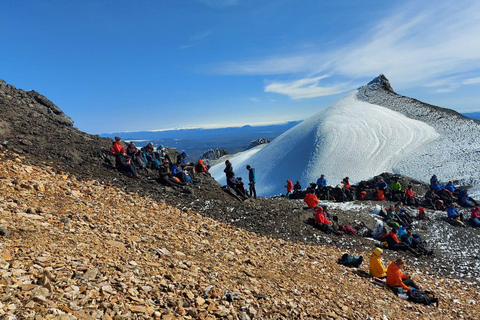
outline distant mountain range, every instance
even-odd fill
[[[462,115],[463,115],[470,118],[477,120],[480,120],[480,112],[474,112],[470,113],[462,113]]]
[[[148,142],[152,142],[154,146],[163,145],[185,151],[189,154],[189,158],[193,160],[209,149],[216,148],[223,149],[231,153],[243,151],[249,146],[252,141],[262,138],[270,141],[301,122],[302,121],[291,121],[282,123],[269,125],[246,125],[241,127],[207,128],[179,129],[160,131],[117,132],[113,133],[105,133],[100,135],[101,137],[112,138],[119,136],[126,142],[133,141],[137,141],[137,146],[142,146]]]

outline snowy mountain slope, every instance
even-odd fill
[[[423,147],[439,137],[432,126],[420,121],[409,118],[395,111],[359,100],[355,91],[326,109],[309,118],[283,134],[262,149],[248,157],[243,155],[238,158],[234,156],[230,158],[237,176],[248,177],[245,167],[248,163],[257,170],[257,194],[267,196],[284,193],[286,180],[300,181],[303,186],[316,181],[321,173],[325,174],[330,184],[336,185],[347,175],[353,183],[386,171],[393,171],[397,164],[410,155],[415,150]],[[223,163],[211,168],[212,175],[220,182],[224,183]]]
[[[449,180],[460,180],[460,184],[471,184],[479,188],[480,153],[480,122],[466,117],[452,110],[433,106],[414,99],[396,94],[391,87],[387,78],[381,75],[363,87],[359,88],[357,95],[359,100],[385,107],[398,112],[412,119],[419,120],[433,127],[441,136],[437,139],[429,143],[426,148],[414,150],[409,157],[405,158],[394,167],[395,172],[403,173],[427,182],[431,175],[435,173],[443,183]]]

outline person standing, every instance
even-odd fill
[[[249,165],[247,165],[246,168],[249,172],[249,187],[250,197],[252,197],[255,199],[257,198],[255,186],[256,180],[256,176],[255,169],[253,168]]]
[[[226,168],[225,166],[224,173],[225,171],[227,181],[234,176],[233,167],[230,161],[228,160],[225,161]]]

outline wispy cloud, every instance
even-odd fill
[[[325,82],[323,86],[319,86],[319,74],[330,74],[332,79],[363,80],[376,76],[381,73],[385,74],[397,88],[402,89],[421,86],[437,88],[434,92],[441,93],[453,91],[463,85],[471,85],[480,83],[480,77],[471,77],[480,73],[480,42],[476,35],[480,34],[480,2],[471,0],[463,1],[461,6],[457,1],[438,1],[433,7],[430,3],[420,4],[416,1],[408,4],[402,4],[370,30],[361,30],[362,36],[355,41],[329,51],[296,52],[289,55],[264,57],[260,59],[237,62],[230,62],[219,64],[216,69],[218,73],[246,75],[264,75],[297,74],[297,79],[287,83],[273,80],[265,87],[265,91],[285,94],[294,99],[341,93],[346,87],[353,88],[350,82],[339,83]],[[467,73],[470,78],[466,79],[461,75]]]
[[[257,97],[250,97],[247,99],[253,102],[260,102],[261,100]]]
[[[206,31],[204,32],[199,32],[189,38],[189,44],[187,44],[179,46],[180,49],[187,49],[199,45],[203,39],[208,37],[211,33],[211,31]]]
[[[350,90],[353,86],[350,84],[340,83],[340,84],[325,86],[320,86],[319,84],[322,79],[328,78],[328,74],[312,78],[306,78],[291,82],[282,83],[276,82],[270,84],[265,87],[265,92],[270,92],[283,94],[288,96],[293,99],[307,98],[311,98],[332,95],[344,92]]]

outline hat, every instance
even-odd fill
[[[186,152],[182,152],[181,156],[185,158],[186,157],[188,156]]]
[[[203,164],[203,160],[201,158],[200,160],[199,158],[198,163]]]
[[[376,247],[373,252],[373,254],[377,256],[381,256],[383,252],[384,251],[380,248]]]
[[[227,160],[225,162],[226,165],[230,164],[230,162],[231,161]]]

